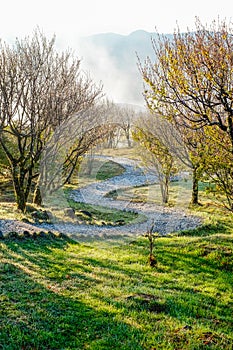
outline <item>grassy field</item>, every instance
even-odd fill
[[[76,172],[76,176],[73,179],[72,183],[76,185],[78,184],[80,186],[84,186],[93,182],[98,181],[102,181],[118,175],[121,175],[124,171],[124,167],[123,167],[119,164],[113,161],[95,158],[84,158],[81,164],[80,168],[78,172]]]
[[[154,249],[158,262],[156,268],[150,268],[147,262],[149,251],[147,237],[133,240],[99,240],[74,242],[64,238],[4,240],[0,243],[0,270],[1,274],[0,289],[0,348],[5,350],[32,349],[91,349],[95,350],[118,349],[149,349],[232,349],[233,339],[232,331],[233,285],[232,275],[233,265],[232,253],[233,249],[233,226],[231,221],[225,226],[204,228],[198,232],[187,232],[183,236],[174,235],[170,237],[156,239]]]
[[[131,147],[133,148],[123,148],[105,149],[101,150],[101,155],[115,157],[119,157],[132,159],[138,161],[140,158],[138,154],[138,149],[135,147]]]
[[[153,268],[148,265],[149,249],[148,237],[126,238],[113,237],[110,239],[92,238],[73,241],[66,237],[49,235],[0,240],[0,350],[80,350],[84,349],[99,350],[180,350],[233,349],[233,217],[232,213],[226,210],[205,191],[203,186],[201,193],[202,205],[191,209],[192,213],[202,216],[204,220],[203,226],[195,230],[156,238],[154,242],[154,252],[158,264]],[[16,214],[10,201],[8,191],[3,190],[5,204],[1,206],[1,217],[9,216],[7,205],[12,207],[11,215]],[[145,191],[154,192],[143,187],[137,189],[138,200],[147,195]],[[181,202],[186,198],[187,194],[179,189],[183,194]],[[76,208],[77,212],[84,209],[91,210],[91,208]],[[175,201],[175,191],[170,198]],[[173,187],[182,185],[174,183]]]

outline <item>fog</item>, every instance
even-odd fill
[[[88,72],[95,82],[97,83],[101,81],[103,84],[103,91],[109,99],[116,103],[122,103],[133,104],[142,106],[145,105],[143,95],[143,83],[137,64],[138,62],[136,52],[136,48],[132,47],[126,48],[125,42],[123,47],[118,42],[110,43],[109,47],[105,41],[102,45],[97,39],[96,42],[88,37],[85,41],[85,38],[80,39],[76,46],[78,56],[82,59],[81,66],[84,71]]]

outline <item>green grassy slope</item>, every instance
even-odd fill
[[[143,237],[132,241],[111,241],[99,240],[76,242],[63,238],[4,240],[0,243],[0,271],[1,275],[0,286],[0,348],[5,350],[10,349],[122,349],[232,349],[233,340],[232,331],[233,282],[232,278],[233,262],[232,256],[233,246],[233,225],[228,223],[218,232],[217,228],[209,234],[208,228],[198,236],[196,231],[188,232],[184,236],[174,235],[170,237],[156,239],[154,251],[158,260],[158,265],[152,269],[147,263],[149,251],[147,239]]]

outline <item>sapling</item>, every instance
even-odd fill
[[[157,235],[154,231],[155,226],[154,221],[153,219],[152,222],[150,226],[149,226],[147,230],[146,237],[148,237],[149,243],[149,249],[150,253],[149,254],[149,258],[148,260],[151,267],[155,267],[157,264],[157,260],[154,254],[153,255],[154,244],[154,240]]]

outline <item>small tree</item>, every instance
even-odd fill
[[[124,107],[118,107],[117,119],[120,127],[123,131],[126,139],[127,140],[127,144],[129,148],[132,146],[131,141],[131,131],[135,122],[136,118],[136,114],[135,110],[131,107],[127,106],[122,106]]]
[[[158,178],[160,186],[163,204],[167,204],[169,199],[169,186],[171,175],[177,171],[177,167],[175,163],[175,159],[172,155],[167,146],[158,135],[155,131],[154,133],[152,128],[148,128],[148,123],[140,126],[139,125],[134,128],[133,134],[133,139],[141,145],[145,150],[141,153],[143,154],[142,159],[145,165],[149,168],[155,168]]]

